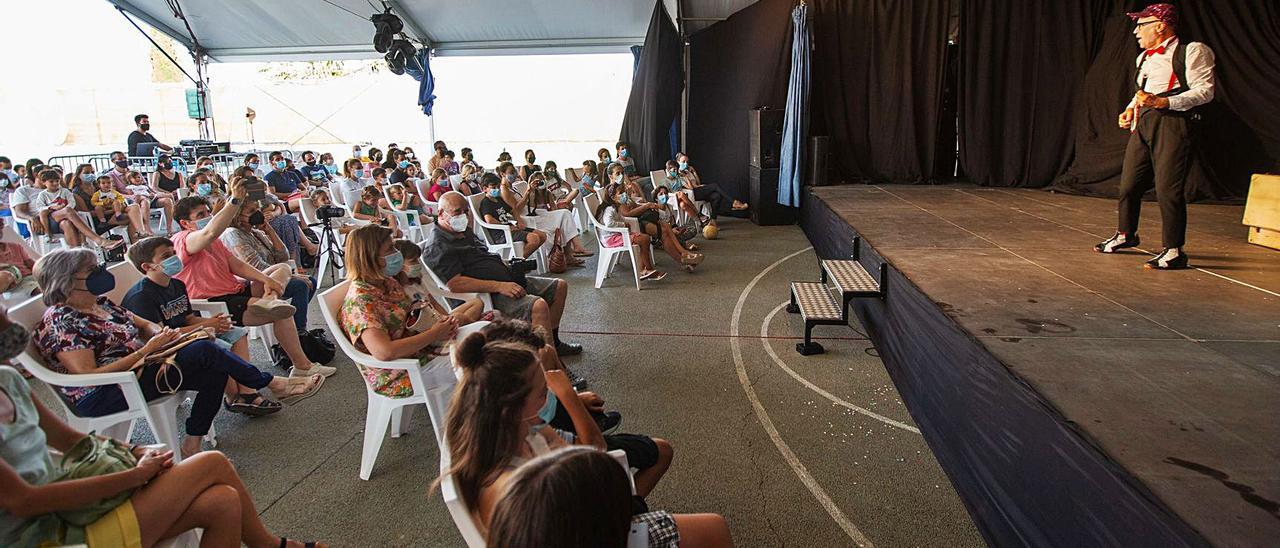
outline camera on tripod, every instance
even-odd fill
[[[319,219],[323,221],[326,221],[330,219],[342,217],[347,213],[343,208],[336,206],[329,205],[316,208],[316,214]]]

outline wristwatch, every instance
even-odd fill
[[[230,204],[233,205],[238,206],[242,203],[240,199],[236,197],[231,197],[229,201]]]

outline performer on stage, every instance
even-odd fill
[[[1154,185],[1162,216],[1164,250],[1144,266],[1155,269],[1178,269],[1188,267],[1188,257],[1182,250],[1185,239],[1187,208],[1184,187],[1192,156],[1188,126],[1195,114],[1194,108],[1212,101],[1214,93],[1214,54],[1207,45],[1195,42],[1184,43],[1176,36],[1177,12],[1171,4],[1152,4],[1140,12],[1127,14],[1136,21],[1134,34],[1144,51],[1136,59],[1138,92],[1119,117],[1119,127],[1131,131],[1125,154],[1119,192],[1119,216],[1118,233],[1094,247],[1096,251],[1106,253],[1137,246],[1140,241],[1137,233],[1142,195]]]

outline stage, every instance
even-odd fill
[[[862,238],[861,262],[871,273],[884,260],[890,264],[885,300],[855,300],[855,309],[930,446],[988,541],[998,545],[1273,545],[1280,536],[1280,319],[1280,252],[1247,244],[1241,206],[1191,205],[1187,247],[1193,270],[1157,271],[1142,268],[1148,253],[1097,254],[1090,248],[1114,232],[1116,201],[1028,190],[956,186],[847,186],[814,188],[805,198],[801,224],[821,258],[849,258],[854,235]],[[1159,252],[1160,222],[1157,205],[1146,203],[1140,233],[1145,251]]]

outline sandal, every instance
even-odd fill
[[[287,405],[292,405],[302,400],[310,397],[316,394],[322,386],[326,377],[317,374],[310,377],[294,377],[290,378],[290,387],[295,385],[304,384],[309,380],[314,380],[314,384],[306,391],[299,393],[290,394],[279,397],[280,403]]]
[[[299,541],[302,542],[305,548],[317,548],[317,543],[313,541]],[[281,539],[279,547],[282,548],[287,548],[288,544],[288,538],[281,536],[280,539]]]
[[[232,400],[224,400],[224,408],[228,411],[255,417],[273,414],[283,409],[283,405],[279,402],[270,400],[255,392],[237,394]]]
[[[586,250],[577,250],[573,252],[573,257],[590,257],[594,255],[594,253]]]
[[[99,244],[100,247],[105,250],[110,250],[125,244],[125,241],[122,239],[104,239],[102,243]]]

